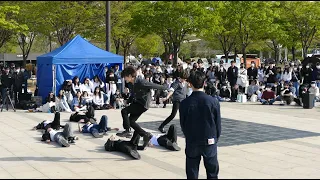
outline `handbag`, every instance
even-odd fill
[[[255,94],[253,94],[250,99],[251,102],[257,102],[257,100],[258,96]]]

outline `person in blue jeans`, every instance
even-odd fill
[[[104,136],[99,133],[104,133],[105,135],[107,131],[115,130],[118,131],[119,129],[120,128],[115,128],[113,129],[109,127],[107,127],[108,123],[108,117],[105,115],[103,115],[100,120],[99,124],[92,124],[89,120],[84,126],[80,127],[80,123],[78,123],[79,132],[86,133],[90,133],[96,138],[101,138]]]

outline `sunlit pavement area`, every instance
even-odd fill
[[[78,132],[77,123],[72,123],[74,134],[81,138],[68,148],[59,147],[56,143],[48,144],[41,142],[41,131],[31,131],[32,127],[44,120],[52,120],[55,114],[43,113],[28,113],[24,111],[13,112],[4,110],[0,115],[0,178],[131,178],[150,178],[185,179],[185,156],[184,151],[185,143],[180,128],[178,115],[171,123],[176,124],[178,128],[178,142],[182,149],[178,152],[172,152],[160,147],[151,147],[144,151],[139,151],[141,155],[141,160],[133,160],[125,155],[117,152],[106,152],[103,146],[107,139],[117,132],[112,132],[100,139],[96,139],[89,135],[83,135]],[[219,178],[320,178],[320,108],[309,109],[293,106],[264,106],[257,104],[221,103],[222,125],[222,135],[218,144],[218,158],[220,166]],[[160,124],[171,112],[171,105],[166,108],[151,108],[137,120],[143,128],[150,132],[159,133],[156,129]],[[107,110],[103,111],[96,111],[96,118],[100,119],[101,115],[108,115],[110,127],[119,127],[122,132],[122,120],[120,110]],[[71,113],[61,113],[61,124],[67,123]],[[199,178],[206,178],[205,169],[201,161]]]

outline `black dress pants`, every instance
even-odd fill
[[[170,115],[161,125],[163,127],[172,121],[175,117],[179,109],[180,103],[180,101],[174,101],[173,104],[172,111]]]
[[[172,148],[172,144],[177,142],[177,131],[175,125],[172,124],[169,128],[169,129],[166,135],[160,136],[157,140],[160,146],[164,147],[170,150],[175,150]]]
[[[141,114],[148,110],[142,105],[137,103],[132,103],[127,107],[121,110],[121,112],[123,120],[123,128],[129,131],[130,127],[132,127],[140,136],[144,136],[146,132],[136,123],[137,119],[141,116]]]

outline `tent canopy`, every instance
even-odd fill
[[[65,80],[72,79],[76,76],[78,76],[81,82],[87,77],[91,79],[97,74],[104,82],[105,78],[105,74],[104,69],[106,66],[110,67],[111,65],[118,64],[122,70],[123,57],[106,51],[95,46],[83,38],[79,34],[76,37],[68,42],[64,45],[58,48],[51,52],[37,57],[37,83],[39,90],[39,96],[43,96],[43,100],[47,96],[49,92],[55,90],[56,95],[62,87]]]
[[[96,63],[94,64],[101,63],[123,63],[123,56],[117,55],[104,50],[97,47],[86,40],[79,35],[78,35],[64,45],[58,48],[51,52],[37,57],[37,64],[89,64]]]

